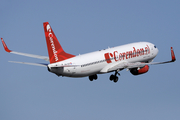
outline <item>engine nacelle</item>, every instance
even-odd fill
[[[143,74],[147,72],[148,72],[149,68],[148,64],[147,66],[146,64],[144,67],[138,70],[137,68],[133,68],[129,71],[134,75],[138,75]]]

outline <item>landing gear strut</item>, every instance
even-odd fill
[[[118,72],[120,70],[117,70],[117,71],[116,70],[114,75],[112,74],[109,79],[112,81],[114,81],[116,83],[118,80],[117,73],[120,77],[120,74]]]
[[[92,81],[97,79],[98,78],[96,74],[94,75],[89,76],[89,80]]]

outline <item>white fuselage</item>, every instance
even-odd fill
[[[154,45],[154,44],[147,42],[136,42],[138,43],[133,43],[120,46],[106,49],[81,55],[76,56],[72,58],[59,62],[51,64],[48,65],[48,66],[51,71],[52,72],[60,76],[77,77],[83,77],[92,75],[96,74],[100,74],[104,73],[111,72],[106,70],[106,67],[109,67],[117,63],[126,62],[130,63],[139,62],[151,62],[156,56],[158,52],[158,50]]]

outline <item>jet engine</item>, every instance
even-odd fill
[[[144,73],[148,72],[149,68],[148,64],[147,66],[146,64],[145,66],[139,69],[137,68],[133,68],[130,70],[131,74],[136,75],[144,74]]]

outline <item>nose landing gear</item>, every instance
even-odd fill
[[[94,75],[89,76],[89,80],[92,81],[97,79],[98,78],[96,74]]]
[[[112,81],[114,81],[116,83],[118,80],[117,73],[120,77],[120,73],[118,73],[118,69],[117,72],[116,70],[114,75],[112,74],[109,79]]]

